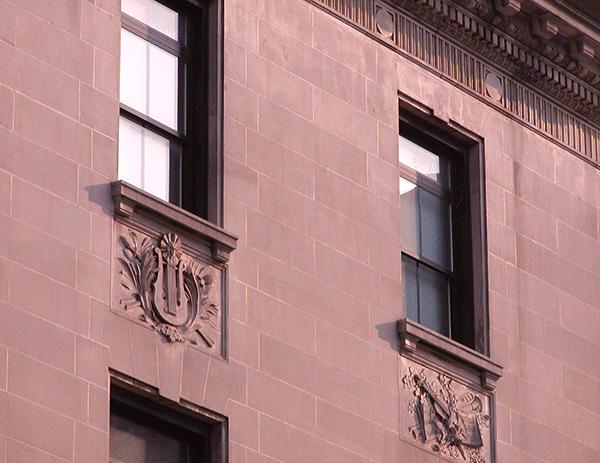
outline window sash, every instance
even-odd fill
[[[135,18],[168,36],[176,40],[178,39],[180,13],[175,9],[162,3],[160,0],[121,0],[121,11]]]
[[[162,136],[171,140],[178,141],[182,143],[186,143],[190,140],[181,130],[175,130],[170,127],[135,109],[121,102],[120,107],[120,115],[128,119],[149,130],[151,130]]]
[[[421,262],[434,270],[445,275],[453,281],[458,277],[455,271],[450,270],[427,258],[411,249],[405,248],[401,246],[401,254],[408,256],[416,261]]]
[[[438,182],[422,174],[408,166],[401,163],[399,163],[399,176],[409,181],[426,190],[432,194],[441,198],[453,201],[454,197],[452,189],[445,187]]]
[[[160,131],[156,130],[152,124],[146,124],[138,121],[126,112],[122,111],[120,117],[129,121],[140,127],[158,135],[165,139],[169,142],[168,166],[168,185],[167,198],[163,199],[177,205],[181,205],[182,189],[182,173],[183,153],[184,147],[179,138],[166,136]],[[127,156],[127,152],[119,156],[120,162],[124,162],[122,158]],[[146,191],[150,190],[142,185],[136,185]],[[121,175],[120,171],[119,178],[129,181]],[[139,165],[138,168],[143,169],[143,165]]]
[[[183,173],[182,169],[184,161],[184,153],[189,150],[190,142],[189,138],[182,136],[168,127],[161,124],[125,105],[121,104],[120,116],[168,140],[169,142],[169,188],[167,201],[178,206],[182,206],[183,186]]]
[[[180,38],[179,40],[175,40],[168,36],[156,30],[135,18],[123,12],[121,14],[121,27],[130,32],[160,48],[180,58],[186,59],[189,55],[189,51],[187,47],[182,44],[182,38],[186,32],[181,27],[179,32]]]

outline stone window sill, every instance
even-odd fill
[[[481,385],[484,389],[491,390],[495,389],[496,382],[502,375],[503,367],[495,362],[485,355],[480,353],[408,319],[403,319],[398,322],[398,329],[401,341],[400,346],[401,351],[409,356],[420,358],[452,371],[461,370],[464,376],[478,377]]]
[[[236,248],[238,237],[215,225],[179,207],[158,198],[124,181],[116,181],[111,184],[112,195],[116,214],[130,220],[143,222],[147,220],[165,222],[178,229],[183,229],[198,239],[207,243],[211,250],[212,258],[219,263],[226,263],[229,259],[230,253]]]

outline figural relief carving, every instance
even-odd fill
[[[490,431],[489,398],[472,390],[441,373],[423,367],[410,361],[400,383],[408,397],[407,431],[413,439],[432,450],[454,460],[470,463],[490,463],[489,439]]]
[[[157,240],[139,236],[133,230],[129,234],[120,235],[120,243],[123,256],[117,259],[122,265],[120,283],[127,296],[119,301],[126,312],[134,312],[138,319],[151,327],[171,342],[186,342],[196,346],[202,344],[209,348],[213,346],[219,333],[220,307],[211,297],[215,278],[213,274],[214,270],[211,266],[201,264],[189,256],[184,254],[179,236],[173,233],[164,234]]]

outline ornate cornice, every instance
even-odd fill
[[[585,21],[564,7],[558,12],[543,9],[557,0],[309,0],[324,7],[368,34],[502,111],[596,166],[600,166],[600,62],[597,57],[597,36],[600,32],[590,20]]]

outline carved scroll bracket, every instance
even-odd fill
[[[472,376],[477,377],[482,388],[491,391],[495,389],[497,380],[502,376],[503,367],[484,355],[459,343],[428,329],[409,319],[403,319],[398,322],[398,329],[400,337],[400,347],[401,351],[411,356],[425,358],[435,358],[437,363],[441,361],[443,367],[452,370],[456,367],[467,370]]]

